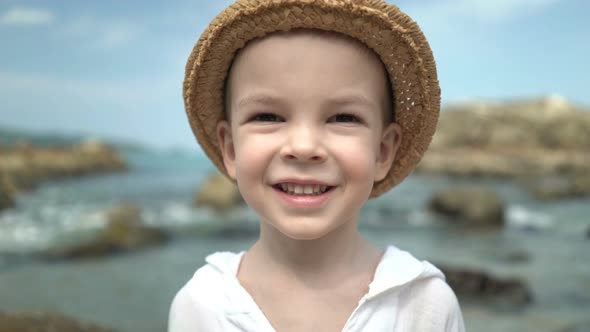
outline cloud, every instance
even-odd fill
[[[68,38],[80,39],[82,41],[90,43],[90,47],[101,50],[110,50],[125,45],[139,36],[142,32],[142,28],[138,25],[130,21],[107,19],[99,19],[92,17],[82,16],[65,23],[59,30],[59,34],[66,36]]]
[[[133,39],[140,34],[140,29],[136,26],[132,24],[128,23],[115,22],[103,27],[101,37],[97,40],[95,45],[100,48],[105,49],[110,49],[118,47],[124,45]]]
[[[0,16],[0,23],[7,25],[23,26],[44,25],[52,24],[55,18],[54,13],[46,9],[36,8],[28,8],[16,7],[7,11]]]

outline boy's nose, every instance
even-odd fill
[[[281,149],[280,155],[283,160],[310,162],[323,162],[326,158],[326,152],[323,144],[321,141],[320,135],[311,128],[306,126],[301,126],[290,130],[288,138]]]

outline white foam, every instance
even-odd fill
[[[408,216],[408,224],[412,226],[417,226],[421,227],[428,226],[433,224],[433,219],[431,215],[427,211],[419,210],[415,210],[417,211],[412,211]]]
[[[508,207],[506,214],[507,221],[507,225],[513,227],[525,229],[536,229],[540,230],[552,228],[555,225],[551,217],[551,216],[529,210],[522,206],[518,205],[513,205]]]
[[[24,222],[20,224],[4,224],[0,225],[0,252],[7,253],[15,253],[39,250],[40,249],[46,247],[50,240],[49,234],[44,227],[28,222]]]

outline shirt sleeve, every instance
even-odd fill
[[[465,326],[460,306],[457,299],[455,295],[449,287],[449,291],[451,292],[452,298],[449,299],[449,309],[447,315],[446,322],[445,331],[450,332],[465,332]]]
[[[423,332],[465,332],[465,327],[459,303],[456,296],[452,290],[444,280],[437,278],[429,278],[415,283],[407,294],[406,303],[407,306],[403,316],[407,323],[403,326],[408,326],[410,331]]]
[[[221,323],[216,317],[214,312],[204,304],[197,300],[196,294],[191,294],[188,287],[186,285],[177,293],[172,302],[169,313],[168,328],[168,332],[205,332],[224,331]]]

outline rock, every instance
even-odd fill
[[[14,150],[4,151],[0,154],[0,172],[7,181],[10,182],[15,192],[25,191],[33,189],[39,181],[38,171],[31,165],[30,157],[27,153],[17,152]]]
[[[99,155],[102,154],[109,154],[113,152],[111,148],[109,148],[106,144],[95,138],[88,138],[82,142],[77,146],[77,150],[83,153]]]
[[[590,151],[553,150],[549,151],[545,149],[514,146],[500,149],[489,149],[478,147],[458,147],[444,147],[436,149],[429,149],[417,168],[417,173],[425,173],[446,174],[456,176],[483,177],[498,177],[518,179],[522,178],[581,173],[590,174]]]
[[[127,166],[117,152],[101,142],[95,140],[82,143],[78,146],[68,147],[55,147],[43,148],[35,147],[26,142],[17,143],[13,148],[0,148],[0,173],[10,178],[11,182],[18,191],[26,191],[34,189],[37,184],[45,180],[93,174],[126,170]]]
[[[122,204],[109,212],[109,223],[103,235],[104,241],[110,244],[118,250],[131,250],[159,244],[165,242],[167,237],[164,232],[158,229],[143,225],[141,219],[140,210],[137,206],[129,204]]]
[[[197,207],[209,207],[219,212],[227,211],[233,207],[243,204],[243,200],[236,185],[220,173],[209,176],[206,180],[195,197],[194,202]]]
[[[8,177],[1,173],[0,174],[0,211],[14,206],[14,186],[11,181]]]
[[[110,211],[108,215],[108,223],[105,229],[94,238],[87,242],[64,247],[60,247],[52,248],[42,255],[45,259],[73,259],[99,257],[116,253],[140,249],[161,244],[167,241],[168,237],[164,231],[143,225],[141,221],[140,210],[137,206],[124,203]]]
[[[590,115],[584,109],[577,107],[561,97],[553,96],[543,98],[524,100],[517,100],[502,102],[479,102],[458,104],[447,106],[441,115],[433,143],[434,147],[447,146],[475,146],[483,148],[521,146],[545,148],[569,148],[585,150],[590,149]]]
[[[467,301],[493,305],[506,306],[522,306],[532,302],[532,295],[528,287],[525,282],[517,279],[504,279],[496,278],[482,271],[462,268],[453,268],[442,265],[437,265],[446,276],[446,280],[449,285],[454,291],[459,299]]]
[[[53,247],[40,254],[41,259],[53,260],[76,259],[81,259],[94,258],[106,256],[113,254],[115,252],[116,248],[112,246],[109,242],[103,240],[99,236],[87,242],[79,243],[73,245]]]
[[[560,199],[581,197],[590,195],[590,173],[586,174],[577,174],[560,176],[544,177],[538,179],[531,185],[529,185],[529,189],[536,198],[543,200],[551,200]]]
[[[15,142],[14,147],[17,150],[25,154],[30,153],[28,154],[33,153],[34,149],[34,148],[32,144],[29,140],[19,140]]]
[[[518,177],[534,175],[541,176],[553,174],[590,173],[590,112],[575,106],[558,96],[550,96],[540,99],[505,102],[469,103],[449,106],[442,112],[432,144],[417,168],[417,172],[440,173],[461,176],[489,176]]]
[[[9,313],[0,311],[0,331],[5,332],[89,332],[114,332],[115,330],[99,326],[95,324],[83,322],[77,320],[58,313],[46,312],[29,312]]]
[[[89,172],[122,171],[128,168],[126,164],[114,149],[97,139],[88,139],[72,149],[74,154],[78,157],[78,160],[88,160],[89,162],[85,167],[84,172]]]
[[[530,256],[528,252],[524,251],[514,251],[508,253],[504,256],[502,257],[504,261],[508,262],[509,263],[525,263],[530,261]]]
[[[434,195],[430,200],[427,209],[435,213],[443,216],[452,221],[463,221],[473,225],[500,226],[504,224],[504,207],[503,203],[497,194],[484,188],[468,187],[463,188],[449,189],[440,192]]]

